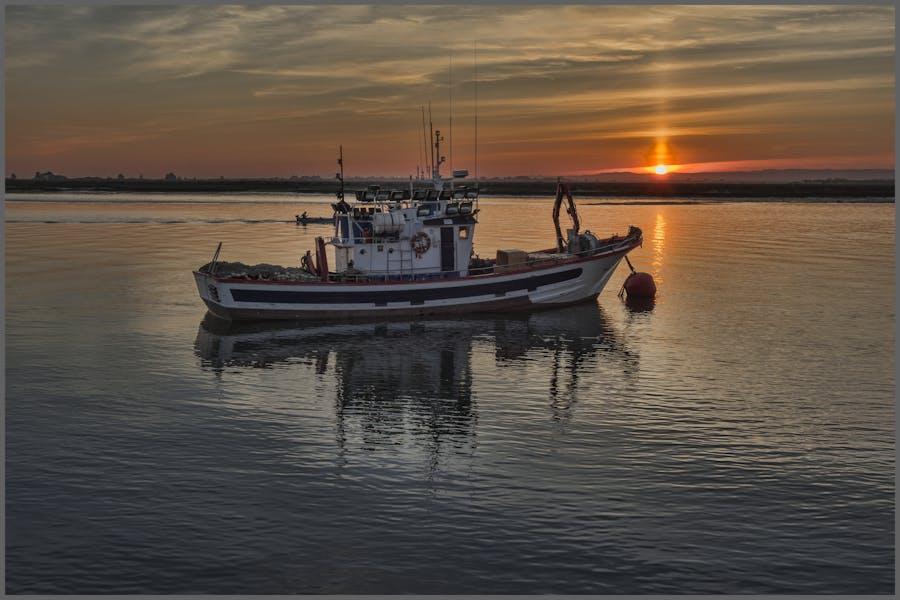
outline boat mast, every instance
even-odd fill
[[[449,57],[449,84],[448,88],[449,98],[449,147],[450,165],[451,177],[450,181],[451,191],[454,189],[453,170],[453,157],[452,134],[452,58],[452,51]]]
[[[422,140],[418,136],[418,132],[416,132],[417,141],[418,149],[416,171],[416,179],[417,181],[421,179],[421,169],[423,153]]]
[[[431,155],[431,170],[432,180],[435,176],[436,169],[434,147],[430,145]],[[434,140],[434,130],[433,126],[431,106],[431,102],[429,101],[428,111],[429,113],[429,120],[430,138]]]
[[[431,170],[430,164],[428,158],[428,152],[429,144],[427,140],[425,121],[425,110],[424,105],[421,106],[422,116],[422,148],[424,165],[423,169],[422,178],[424,179],[425,172],[430,172]]]
[[[434,131],[434,150],[437,157],[434,167],[433,176],[436,182],[441,181],[440,167],[446,160],[446,156],[441,156],[440,151],[440,143],[444,139],[439,130]]]
[[[474,66],[474,124],[474,151],[475,177],[476,189],[478,182],[478,100],[478,86],[477,63],[477,38],[474,42],[473,52]]]
[[[337,193],[338,200],[340,201],[344,200],[344,172],[343,165],[342,144],[339,147],[339,157],[337,162],[340,167],[340,172],[335,175],[340,182],[340,189]]]

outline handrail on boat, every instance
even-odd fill
[[[435,273],[430,268],[410,268],[399,272],[395,271],[372,271],[356,274],[338,273],[329,275],[329,281],[354,282],[378,280],[388,281],[408,278],[412,280],[440,280],[460,277],[461,270],[448,271]],[[515,272],[530,269],[537,265],[547,263],[567,263],[570,259],[599,254],[617,249],[630,240],[643,238],[640,229],[632,227],[627,234],[618,240],[616,235],[606,239],[612,241],[600,247],[568,254],[564,257],[550,257],[533,259],[509,266],[508,272]],[[469,277],[494,273],[496,265],[465,269]],[[416,271],[430,271],[426,274],[417,274]]]
[[[415,281],[452,279],[461,277],[459,270],[434,273],[430,268],[409,268],[402,271],[379,271],[355,274],[341,273],[330,273],[327,281],[357,283],[361,282],[406,280]],[[632,226],[627,234],[621,237],[615,236],[605,239],[607,243],[597,248],[571,253],[567,253],[563,256],[556,256],[532,259],[518,264],[510,265],[506,273],[512,273],[529,270],[538,265],[550,263],[557,263],[562,264],[578,258],[595,255],[620,249],[634,241],[642,241],[642,233],[639,228]],[[487,275],[495,272],[496,264],[485,267],[479,267],[466,269],[467,277],[474,277]],[[554,252],[555,248],[530,253]],[[416,273],[427,270],[429,273]]]

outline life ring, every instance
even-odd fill
[[[420,232],[411,237],[410,244],[417,257],[421,258],[431,247],[432,243],[431,239],[426,232]]]

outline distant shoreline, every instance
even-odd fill
[[[574,195],[585,197],[633,197],[661,198],[670,197],[755,199],[774,198],[787,199],[818,198],[865,198],[885,202],[894,200],[895,188],[893,181],[839,181],[776,183],[675,182],[667,181],[635,182],[598,182],[576,181],[569,184]],[[226,193],[230,192],[283,193],[307,193],[330,194],[337,190],[335,181],[239,180],[183,180],[175,181],[127,179],[123,180],[72,179],[61,181],[6,179],[6,192],[144,192],[167,193]],[[555,180],[535,181],[482,181],[479,185],[482,195],[511,196],[554,196],[556,187]],[[410,182],[401,180],[347,181],[347,190],[362,189],[371,184],[394,189],[406,189]]]
[[[726,204],[755,203],[761,204],[766,203],[791,202],[799,204],[807,203],[812,204],[893,204],[896,200],[892,197],[859,197],[855,198],[833,197],[796,197],[792,198],[778,197],[730,197],[726,198],[710,198],[703,200],[669,201],[665,200],[592,202],[581,203],[587,206],[660,206],[664,205],[675,206],[712,206]]]
[[[581,206],[717,206],[731,204],[754,204],[781,203],[804,204],[894,204],[894,197],[752,197],[712,197],[696,200],[677,200],[644,198],[638,197],[632,199],[616,196],[604,201],[596,201],[597,196],[585,196],[577,202]],[[5,203],[96,204],[127,205],[136,203],[173,205],[178,204],[259,204],[259,200],[223,200],[207,199],[173,200],[163,199],[168,194],[159,192],[142,192],[149,196],[139,199],[115,199],[117,192],[82,190],[68,193],[101,195],[108,194],[113,198],[96,199],[98,197],[78,198],[66,197],[42,198],[16,197],[20,194],[27,196],[28,192],[10,192],[5,199]],[[283,204],[289,206],[304,202],[304,196],[308,193],[298,193],[295,198],[279,193],[272,193],[272,203]],[[524,199],[542,199],[552,202],[547,196],[522,194],[514,197]],[[482,200],[510,197],[505,195],[481,194]],[[198,195],[206,195],[214,199],[217,194],[210,192],[197,192]],[[63,194],[66,192],[38,192],[49,194]],[[242,194],[245,192],[230,192],[230,194]]]

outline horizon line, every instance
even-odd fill
[[[478,179],[506,179],[510,178],[543,179],[562,177],[573,177],[584,178],[623,175],[643,176],[660,180],[671,177],[696,176],[717,176],[739,174],[753,174],[797,172],[842,172],[851,173],[877,171],[895,171],[894,167],[855,167],[851,168],[831,167],[802,167],[693,171],[679,170],[679,165],[672,165],[666,175],[657,175],[648,167],[615,169],[585,172],[574,172],[554,174],[539,174],[533,175],[519,174],[482,176]],[[315,173],[295,173],[287,175],[179,175],[173,170],[159,176],[129,175],[120,172],[115,175],[69,175],[49,169],[45,171],[38,171],[34,174],[50,174],[71,179],[86,179],[90,178],[115,179],[122,175],[124,179],[164,179],[170,173],[181,179],[215,180],[222,179],[304,179],[315,178],[323,180],[332,180],[332,176]],[[347,175],[345,179],[384,178],[405,180],[413,176],[413,181],[431,181],[426,179],[416,179],[412,173],[403,175],[397,174],[374,174]],[[12,180],[35,181],[35,176],[18,176],[15,172],[11,172],[4,179]]]

